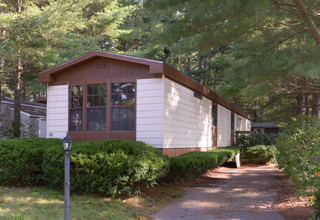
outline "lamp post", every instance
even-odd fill
[[[69,151],[71,150],[72,145],[72,141],[70,137],[68,136],[68,132],[66,132],[66,137],[64,137],[62,141],[63,149],[65,150],[64,157],[64,171],[65,169],[64,178],[64,220],[69,220],[70,218],[70,155]]]

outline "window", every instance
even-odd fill
[[[106,131],[106,117],[107,95],[107,85],[105,84],[88,84],[87,87],[87,121],[86,119],[87,125],[87,131]]]
[[[112,83],[111,110],[111,131],[135,131],[135,83]]]
[[[70,98],[69,121],[69,131],[82,131],[83,119],[83,109],[82,111],[83,105],[83,86],[81,85],[76,85],[78,86],[74,86],[70,87]]]
[[[212,105],[212,124],[213,126],[217,126],[217,106],[216,105]]]
[[[234,131],[234,122],[235,118],[234,117],[234,113],[231,113],[231,130]]]
[[[136,93],[135,83],[101,83],[97,84],[90,84],[70,86],[69,89],[69,132],[78,132],[82,131],[91,132],[101,132],[118,131],[135,131],[135,91]]]

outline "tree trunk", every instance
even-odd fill
[[[4,68],[3,70],[4,65],[4,61],[2,57],[1,63],[0,74],[0,115],[2,112],[2,107],[1,103],[2,99],[2,88],[3,74]]]
[[[305,97],[305,111],[306,115],[310,115],[310,110],[309,99],[309,95],[305,95],[304,99]]]
[[[312,115],[316,116],[319,120],[320,118],[319,110],[320,104],[319,100],[320,98],[319,94],[313,94],[312,99]]]
[[[18,51],[18,69],[15,81],[14,101],[14,118],[12,122],[13,136],[16,137],[20,137],[21,135],[21,126],[20,107],[20,99],[21,91],[22,79],[23,69],[22,56],[21,47]],[[18,13],[21,14],[22,6],[22,0],[18,0]]]
[[[1,102],[2,90],[2,86],[4,71],[4,54],[1,58],[0,74],[0,115],[2,111],[1,106]],[[4,28],[3,35],[3,39],[4,37],[3,42],[5,38],[5,30]]]
[[[207,65],[208,67],[207,62],[207,57],[204,57],[203,60],[203,69],[207,69]]]
[[[188,67],[187,72],[188,76],[190,76],[191,60],[190,57],[188,57],[187,62],[187,69]]]
[[[18,0],[18,14],[21,14],[22,8],[22,0]]]
[[[4,78],[4,71],[5,59],[4,54],[1,58],[0,71],[0,115],[2,111],[1,102],[1,97],[3,94],[2,90],[2,86]],[[3,29],[3,40],[2,38],[4,45],[6,42],[6,26],[4,26]]]
[[[210,90],[214,89],[212,86],[212,81],[211,72],[211,68],[209,64],[208,69],[207,83],[207,87],[208,85]]]
[[[254,109],[253,116],[253,122],[257,122],[258,120],[258,110],[259,106],[258,101],[255,100],[254,103],[254,107],[253,111]]]
[[[201,69],[203,69],[203,57],[201,56],[199,56],[198,67],[199,71]]]
[[[170,50],[166,47],[165,46],[163,50],[164,56],[164,62],[167,63],[170,55]]]
[[[320,47],[320,31],[314,22],[305,5],[303,1],[304,0],[294,0],[295,5],[308,29],[310,33],[314,39],[317,45]]]
[[[12,123],[13,132],[13,136],[16,137],[20,137],[21,133],[21,126],[20,107],[20,102],[21,88],[22,82],[21,78],[23,73],[23,66],[22,59],[21,50],[19,50],[18,65],[18,69],[16,77],[16,82],[14,94],[14,119]]]
[[[304,105],[303,107],[304,103],[304,97],[303,95],[299,95],[296,97],[297,101],[297,106],[296,111],[297,115],[299,115],[303,113],[304,113]]]

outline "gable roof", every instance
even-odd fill
[[[163,74],[167,77],[181,84],[194,91],[200,92],[204,96],[217,103],[246,118],[251,120],[251,116],[245,112],[241,109],[211,91],[203,86],[198,82],[187,76],[176,69],[172,67],[166,63],[159,61],[136,57],[119,54],[112,53],[98,50],[95,50],[88,53],[78,57],[69,61],[53,67],[40,73],[39,76],[39,81],[47,83],[53,83],[55,75],[73,68],[78,65],[86,63],[98,58],[105,58],[143,65],[148,66],[150,74],[155,75],[161,75]]]
[[[126,62],[138,64],[149,66],[150,75],[151,74],[155,74],[164,72],[162,68],[163,62],[159,61],[142,58],[125,55],[102,51],[98,50],[95,50],[88,53],[61,64],[53,67],[40,73],[39,76],[39,81],[42,82],[53,82],[54,80],[53,76],[69,69],[70,69],[76,65],[78,65],[86,63],[91,61],[97,58],[106,58],[123,61]]]

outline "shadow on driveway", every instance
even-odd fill
[[[276,168],[263,166],[257,167],[242,167],[239,169],[224,167],[217,168],[211,176],[210,181],[191,188],[185,192],[185,196],[174,201],[152,216],[153,219],[165,220],[178,219],[208,219],[212,220],[217,219],[227,219],[264,220],[268,219],[273,220],[282,220],[284,219],[273,206],[278,189],[281,190],[281,184],[280,171]]]

